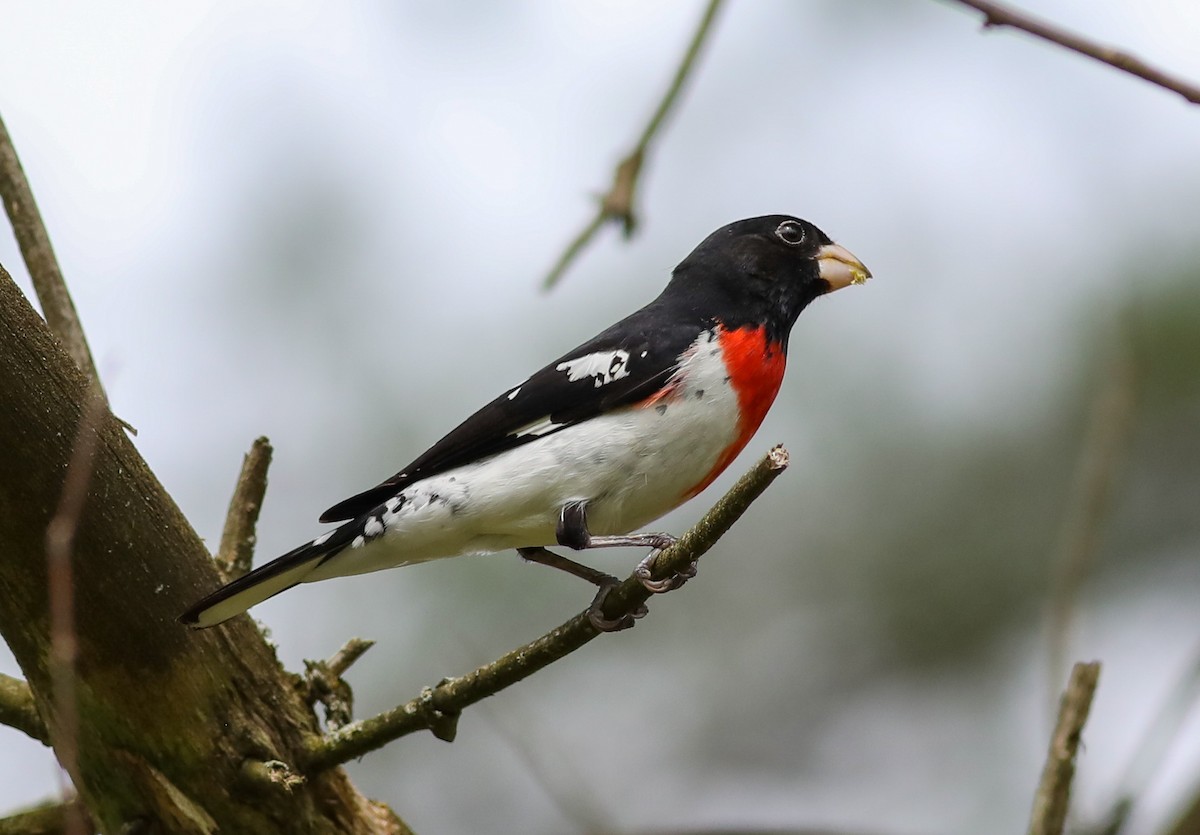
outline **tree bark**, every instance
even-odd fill
[[[70,776],[100,830],[175,833],[388,833],[408,831],[391,811],[360,796],[339,768],[295,780],[287,771],[320,729],[293,682],[249,618],[241,617],[218,629],[192,633],[174,619],[200,593],[218,585],[217,573],[204,546],[107,409],[98,423],[91,484],[77,530],[72,561],[78,651],[75,682],[78,741],[63,737],[72,724],[57,714],[52,686],[45,536],[59,500],[90,386],[6,273],[0,273],[0,631],[26,676],[56,752],[78,750]]]

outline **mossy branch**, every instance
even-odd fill
[[[37,710],[32,692],[28,684],[22,680],[0,673],[0,724],[19,730],[45,745],[49,745],[49,734],[44,722]]]
[[[85,807],[75,798],[66,801],[56,800],[47,801],[0,818],[0,835],[95,835],[97,830],[90,818]]]
[[[311,775],[361,756],[407,734],[426,729],[442,740],[453,741],[460,711],[516,683],[582,647],[600,634],[592,624],[584,611],[543,636],[462,677],[446,679],[405,704],[371,718],[355,722],[310,743],[302,770]],[[745,474],[676,544],[660,553],[651,570],[655,578],[671,575],[683,569],[710,549],[788,465],[788,453],[778,445]],[[606,596],[602,612],[605,619],[616,619],[636,611],[651,595],[633,574]]]

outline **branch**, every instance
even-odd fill
[[[599,635],[584,611],[541,637],[464,676],[443,681],[407,703],[368,719],[356,722],[310,743],[302,770],[309,775],[359,757],[407,734],[427,729],[440,739],[451,742],[455,736],[457,719],[463,709],[518,682],[585,645]],[[787,451],[778,445],[759,461],[676,544],[660,553],[652,568],[654,577],[668,576],[683,569],[711,548],[788,465]],[[607,620],[634,613],[651,595],[633,574],[607,594],[601,612]]]
[[[1009,26],[1018,29],[1135,76],[1182,96],[1191,103],[1200,105],[1200,86],[1152,67],[1125,51],[1096,43],[1076,34],[989,0],[950,0],[984,13],[984,28]]]
[[[86,808],[75,798],[65,802],[55,800],[42,803],[0,819],[0,835],[68,835],[71,831],[70,820],[82,820],[83,826],[82,831],[76,828],[75,835],[93,835],[96,831],[95,826],[88,816]]]
[[[218,550],[215,559],[218,570],[228,581],[242,576],[251,569],[256,539],[256,527],[267,485],[267,473],[273,451],[267,437],[259,437],[253,443],[244,460],[228,510]]]
[[[70,295],[32,192],[7,129],[0,118],[0,194],[48,326],[62,343],[80,371],[99,386],[99,377],[77,312]]]
[[[45,745],[49,745],[49,734],[44,722],[37,710],[32,692],[27,683],[19,679],[0,673],[0,724],[14,728]]]
[[[1071,784],[1075,770],[1075,760],[1083,727],[1086,722],[1098,681],[1100,666],[1099,662],[1075,663],[1061,702],[1058,718],[1034,801],[1028,835],[1062,835],[1067,813]]]
[[[543,289],[551,289],[560,279],[570,265],[606,222],[615,220],[621,224],[626,239],[634,233],[637,223],[633,208],[634,197],[639,175],[647,150],[661,128],[691,74],[702,47],[707,39],[717,12],[723,0],[710,0],[666,92],[634,147],[616,167],[610,189],[600,200],[596,214],[566,248],[543,281]]]

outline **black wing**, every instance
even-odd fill
[[[403,488],[422,479],[519,446],[605,412],[646,399],[660,389],[677,367],[679,357],[711,323],[664,313],[655,301],[554,361],[479,410],[396,475],[370,489],[334,505],[319,517],[323,523],[350,519],[369,512]]]

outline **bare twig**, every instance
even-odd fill
[[[452,742],[461,710],[514,684],[585,645],[599,635],[584,611],[541,637],[464,676],[443,681],[411,701],[369,719],[356,722],[310,743],[302,771],[312,774],[363,755],[405,735],[428,729],[441,739]],[[667,576],[682,570],[712,547],[787,466],[787,451],[777,446],[744,475],[718,503],[674,545],[660,553],[652,569],[655,577]],[[637,610],[651,595],[633,574],[605,597],[602,614],[605,619],[615,619]]]
[[[374,640],[355,637],[350,639],[332,656],[324,663],[331,674],[340,677],[375,644]]]
[[[1180,95],[1193,104],[1200,104],[1200,87],[1193,83],[1150,66],[1138,58],[1122,50],[1102,45],[1081,36],[998,3],[987,0],[950,0],[980,12],[984,15],[984,28],[1010,26],[1143,79],[1163,88]]]
[[[647,151],[660,130],[694,68],[695,63],[708,36],[722,0],[709,0],[701,19],[666,92],[633,149],[617,165],[609,191],[600,198],[596,213],[579,234],[569,243],[544,280],[543,287],[549,290],[559,281],[566,270],[607,221],[619,222],[626,237],[631,236],[636,228],[637,222],[633,206],[637,182]]]
[[[1071,627],[1081,587],[1099,546],[1111,503],[1111,496],[1128,454],[1135,414],[1136,371],[1127,333],[1122,329],[1088,412],[1090,419],[1078,461],[1070,502],[1060,531],[1049,600],[1049,681],[1056,682],[1065,674]]]
[[[543,289],[548,290],[555,286],[568,268],[606,222],[611,219],[606,213],[604,209],[606,198],[602,198],[600,208],[587,224],[566,247],[543,281]]]
[[[0,723],[21,731],[32,738],[49,746],[49,734],[44,722],[37,710],[32,692],[27,683],[19,679],[0,673]]]
[[[82,804],[75,798],[66,801],[52,800],[34,806],[0,819],[0,835],[68,835],[72,832],[70,820],[74,818],[83,821],[83,829],[73,829],[75,835],[94,835],[96,829]]]
[[[1058,718],[1051,740],[1047,757],[1035,796],[1028,835],[1061,835],[1067,815],[1071,785],[1075,770],[1075,760],[1083,727],[1086,722],[1098,681],[1100,670],[1099,662],[1074,664],[1066,690],[1062,696]]]
[[[234,492],[230,502],[218,550],[215,559],[219,571],[227,581],[242,576],[251,569],[256,541],[256,527],[267,485],[267,473],[273,451],[267,437],[259,437],[253,443],[244,460]]]
[[[77,645],[72,558],[77,533],[87,498],[101,422],[108,413],[107,405],[97,384],[93,382],[82,410],[78,431],[67,468],[58,506],[46,529],[46,554],[49,591],[50,647],[50,668],[56,717],[55,752],[64,770],[74,779],[78,773],[78,743],[79,735],[75,672]],[[67,833],[84,832],[85,822],[68,805],[66,809]]]
[[[311,706],[319,702],[324,706],[327,726],[332,732],[352,722],[353,708],[353,692],[349,684],[341,677],[376,641],[354,637],[350,639],[329,660],[319,661],[305,660],[306,673],[303,680],[305,691],[305,702]]]
[[[63,344],[79,369],[98,386],[99,378],[79,317],[69,293],[31,189],[4,123],[0,118],[0,194],[48,326]]]

